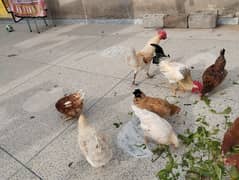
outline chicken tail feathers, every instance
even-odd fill
[[[224,56],[225,52],[225,51],[224,47],[220,52],[220,55],[223,56]]]
[[[175,133],[173,132],[171,136],[171,143],[177,148],[179,146],[179,142],[177,137]]]

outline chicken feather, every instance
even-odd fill
[[[179,145],[178,139],[172,127],[167,121],[156,114],[147,110],[138,108],[137,106],[133,105],[132,104],[132,108],[137,117],[139,118],[141,123],[140,123],[142,130],[143,128],[145,138],[147,138],[151,139],[155,142],[159,144],[171,145],[172,144],[176,147],[180,146]]]
[[[160,72],[167,78],[170,84],[177,84],[177,88],[178,88],[184,91],[187,90],[193,90],[191,89],[195,86],[194,85],[191,75],[191,72],[189,68],[185,65],[184,64],[173,61],[169,58],[166,58],[166,59],[160,62],[159,64],[160,68]]]
[[[136,51],[134,48],[131,49],[129,54],[126,59],[127,60],[127,64],[134,70],[134,76],[132,84],[134,85],[136,84],[135,81],[137,74],[140,70],[145,70],[148,77],[150,78],[154,77],[153,76],[149,74],[150,64],[154,55],[155,48],[152,45],[151,47],[152,42],[153,44],[157,44],[159,43],[161,39],[166,39],[167,36],[165,31],[161,30],[162,31],[159,31],[157,35],[151,38],[146,44],[143,49],[137,52]]]
[[[139,89],[137,89],[132,93],[136,96],[135,97],[133,101],[135,105],[139,108],[144,109],[146,109],[157,114],[162,117],[166,118],[180,112],[181,108],[173,104],[171,104],[167,101],[160,98],[156,98],[147,96]]]
[[[100,167],[104,165],[110,161],[112,157],[113,154],[108,141],[109,141],[104,134],[101,133],[96,131],[96,129],[89,125],[84,115],[81,115],[79,119],[78,126],[78,140],[80,148],[81,151],[84,156],[91,166],[96,167]]]

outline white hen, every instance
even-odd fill
[[[89,125],[84,115],[79,116],[78,129],[78,140],[81,152],[85,157],[88,162],[94,167],[100,167],[104,165],[110,161],[112,157],[113,154],[109,144],[105,135],[100,133],[96,131],[96,129]]]
[[[169,58],[165,58],[167,59],[162,61],[159,64],[161,73],[167,78],[170,84],[174,84],[177,83],[178,88],[184,91],[187,90],[192,90],[192,89],[194,86],[193,81],[191,75],[190,69],[185,65],[184,64],[173,61],[169,61],[171,60]],[[174,90],[175,92],[175,89]]]
[[[141,125],[140,123],[142,130],[143,128],[145,138],[147,139],[149,138],[156,142],[156,143],[161,144],[169,145],[172,144],[176,147],[178,147],[179,144],[177,136],[174,131],[172,127],[168,122],[168,121],[162,118],[156,114],[147,110],[138,108],[134,105],[132,105],[132,108],[137,117],[140,119]]]

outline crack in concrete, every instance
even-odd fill
[[[32,174],[41,180],[44,178],[41,177],[31,169],[24,164],[24,163],[19,160],[5,149],[4,148],[0,146],[0,150],[7,154],[9,156],[22,166],[22,167],[18,169],[26,168],[24,169],[26,169]],[[8,178],[9,179],[15,175],[17,173],[15,173]]]

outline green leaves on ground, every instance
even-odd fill
[[[178,168],[178,164],[177,163],[174,159],[169,149],[169,146],[162,146],[157,149],[157,154],[159,151],[161,156],[162,153],[166,153],[166,157],[168,160],[166,164],[164,169],[162,169],[158,172],[156,176],[161,180],[174,180],[178,179],[178,178],[180,174],[179,173],[175,173],[173,170]]]
[[[221,143],[215,136],[219,131],[218,126],[213,129],[209,131],[208,129],[208,124],[205,116],[199,116],[196,121],[198,123],[198,127],[193,131],[187,129],[183,134],[179,134],[178,137],[185,146],[185,153],[181,155],[180,159],[175,160],[169,150],[169,148],[164,149],[164,152],[159,150],[155,152],[159,152],[160,156],[164,153],[166,154],[167,162],[164,169],[162,169],[158,172],[156,176],[161,180],[175,180],[179,179],[179,174],[178,169],[180,169],[180,173],[183,178],[190,180],[198,180],[202,179],[213,180],[223,180],[227,177],[239,177],[239,172],[232,168],[233,169],[229,171],[225,168],[221,154]],[[234,152],[239,152],[239,145],[232,148]],[[229,112],[229,110],[226,111]]]
[[[208,107],[210,107],[211,99],[210,99],[206,96],[204,96],[200,99],[203,100]]]
[[[113,125],[117,128],[118,128],[124,123],[120,122],[118,123],[113,123]]]
[[[143,149],[143,150],[147,148],[148,147],[144,144],[139,144],[141,145],[135,145],[135,146]]]
[[[231,107],[227,106],[229,107],[225,108],[222,112],[216,112],[216,110],[212,109],[210,109],[210,112],[217,114],[230,114],[232,110]]]

